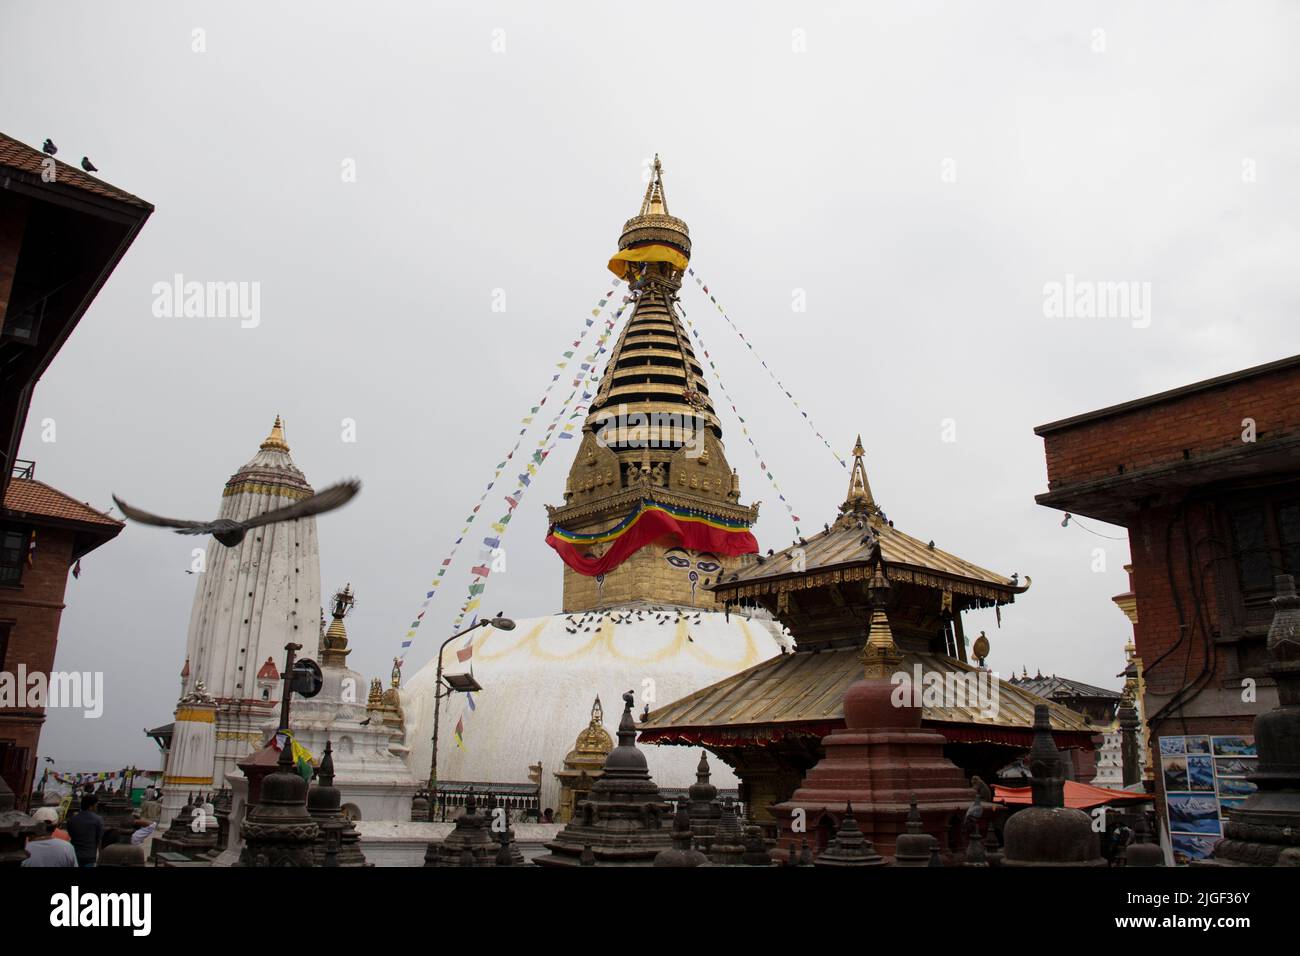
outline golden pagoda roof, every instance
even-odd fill
[[[653,711],[638,726],[642,742],[744,744],[778,739],[788,733],[823,735],[844,722],[843,699],[850,684],[862,678],[861,648],[845,646],[779,655]],[[969,727],[963,739],[1030,745],[1035,704],[1048,703],[1054,733],[1079,734],[1079,739],[1060,742],[1082,744],[1100,731],[1086,716],[1044,699],[1000,677],[997,713],[992,717],[976,706],[922,707],[922,720],[927,723]],[[898,669],[911,674],[916,664],[926,673],[965,675],[980,669],[952,658],[926,652],[901,652]]]
[[[864,452],[860,437],[855,447],[848,494],[837,519],[826,530],[744,567],[711,586],[723,601],[850,581],[869,581],[873,548],[877,544],[891,580],[936,588],[975,598],[977,603],[1008,603],[1030,586],[1028,577],[1023,584],[954,555],[897,529],[889,522],[872,495],[864,464]],[[802,570],[795,569],[802,559]]]

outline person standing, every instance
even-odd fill
[[[29,857],[20,864],[24,867],[76,867],[78,863],[75,852],[69,842],[55,837],[58,815],[54,808],[42,807],[33,813],[33,818],[43,824],[45,829],[43,834],[29,837],[26,846]]]
[[[105,827],[103,819],[96,811],[98,800],[96,793],[91,792],[83,796],[81,802],[81,811],[69,819],[66,825],[76,857],[78,865],[83,868],[92,867],[96,865],[100,845],[102,841]]]

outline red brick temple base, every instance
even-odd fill
[[[844,704],[846,726],[823,738],[825,757],[808,773],[789,801],[771,807],[780,824],[779,853],[784,858],[792,845],[797,853],[806,839],[816,856],[833,837],[849,802],[859,826],[881,856],[893,857],[898,834],[904,833],[910,802],[915,795],[925,831],[938,839],[942,848],[948,846],[946,836],[955,814],[960,821],[975,797],[961,770],[943,755],[944,735],[921,728],[921,708],[895,705],[890,699],[896,687],[888,680],[857,680],[846,692]],[[801,810],[804,831],[794,832]]]

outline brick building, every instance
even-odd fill
[[[0,518],[0,672],[15,675],[50,674],[54,669],[58,632],[69,572],[84,555],[115,537],[124,525],[32,477],[15,477],[9,481]],[[26,706],[32,701],[14,700],[0,707],[0,772],[21,801],[30,793],[36,768],[37,746],[44,719],[44,706]],[[25,682],[17,681],[16,689],[21,692]]]
[[[0,477],[4,506],[0,511],[0,670],[12,686],[19,672],[48,672],[53,665],[67,574],[78,558],[116,535],[122,526],[99,512],[34,479],[32,466],[16,460],[34,388],[154,209],[148,202],[0,133]],[[0,773],[24,806],[30,789],[43,711],[11,704],[0,706]]]
[[[1162,735],[1251,733],[1254,715],[1277,705],[1276,689],[1263,670],[1265,638],[1272,614],[1273,574],[1300,574],[1300,356],[1295,356],[1035,428],[1045,443],[1049,490],[1036,498],[1041,505],[1127,527],[1131,552],[1135,642],[1144,667],[1145,711],[1152,741]],[[1257,686],[1258,700],[1242,700],[1248,677]]]

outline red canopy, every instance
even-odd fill
[[[1116,801],[1151,801],[1151,795],[1098,787],[1074,781],[1065,781],[1064,786],[1065,807],[1084,810]],[[1030,787],[1014,788],[994,785],[994,802],[1012,805],[1025,805],[1032,804],[1032,791]]]

